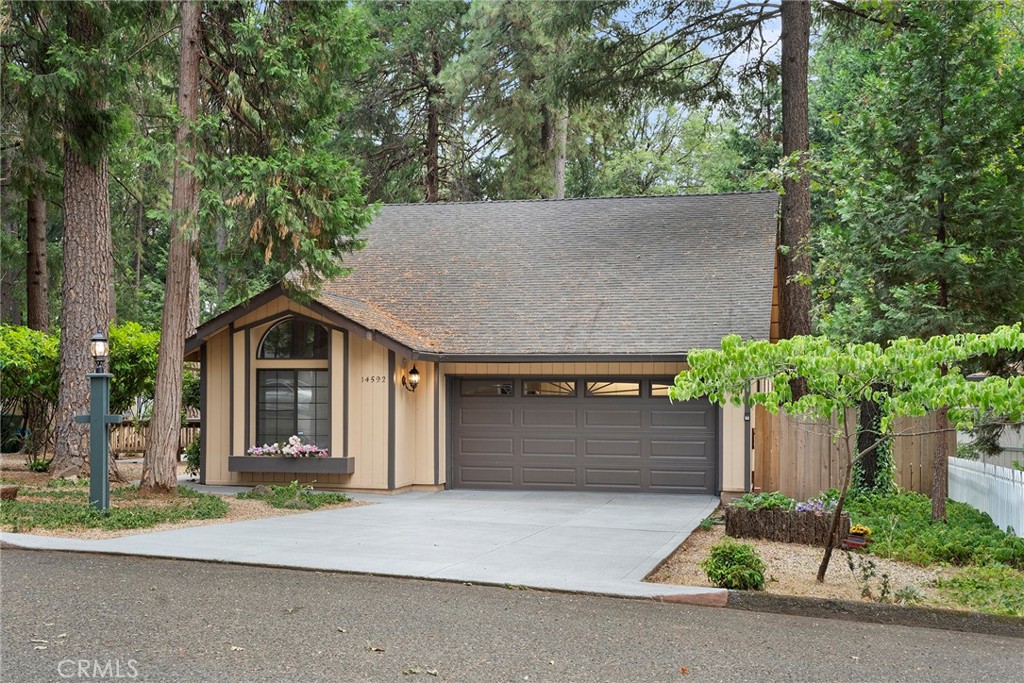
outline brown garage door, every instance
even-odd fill
[[[718,450],[717,409],[705,400],[671,404],[665,394],[671,379],[647,378],[581,378],[530,378],[462,379],[454,383],[452,422],[453,485],[457,487],[519,489],[558,489],[716,493]]]

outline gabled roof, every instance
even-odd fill
[[[367,248],[345,259],[353,274],[327,284],[315,301],[360,327],[371,330],[423,355],[447,357],[604,356],[681,356],[691,348],[717,347],[726,333],[762,339],[769,336],[775,256],[778,195],[772,192],[707,195],[390,205],[384,206],[365,233]]]

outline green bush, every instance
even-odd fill
[[[200,471],[200,437],[196,436],[192,441],[184,450],[184,454],[186,457],[186,474],[189,476],[197,476]]]
[[[769,493],[764,492],[756,494],[748,493],[730,503],[732,506],[742,508],[754,510],[765,509],[776,509],[789,510],[794,508],[796,504],[795,500],[776,491]]]
[[[936,585],[940,591],[961,605],[967,606],[982,612],[1020,617],[1024,616],[1024,572],[1013,569],[1003,564],[994,564],[986,566],[966,568],[953,577],[937,580]]]
[[[260,492],[256,490],[241,492],[235,495],[240,499],[261,500],[274,507],[281,508],[291,507],[295,501],[302,501],[310,510],[327,505],[332,505],[350,502],[351,498],[342,493],[314,492],[311,485],[304,485],[297,481],[293,481],[289,486],[270,485],[270,493]]]
[[[729,538],[725,538],[710,549],[708,556],[700,565],[710,581],[719,587],[736,590],[762,590],[765,582],[765,565],[751,545],[738,543]]]
[[[1017,569],[1024,569],[1024,539],[1008,534],[996,527],[989,516],[968,505],[951,500],[947,502],[947,519],[945,523],[931,521],[931,501],[927,496],[911,492],[902,492],[892,495],[871,495],[857,496],[847,501],[845,508],[851,513],[851,522],[867,525],[873,530],[871,550],[873,554],[905,561],[925,566],[936,563],[945,563],[959,566],[1001,563]]]

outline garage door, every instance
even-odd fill
[[[490,379],[462,379],[454,382],[452,425],[453,486],[474,488],[650,491],[716,493],[718,410],[704,399],[674,404],[667,399],[668,378],[603,379],[586,377],[559,379],[502,378]]]

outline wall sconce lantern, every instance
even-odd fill
[[[420,374],[415,365],[414,365],[407,375],[403,375],[402,380],[403,385],[409,392],[415,392],[420,382]]]

